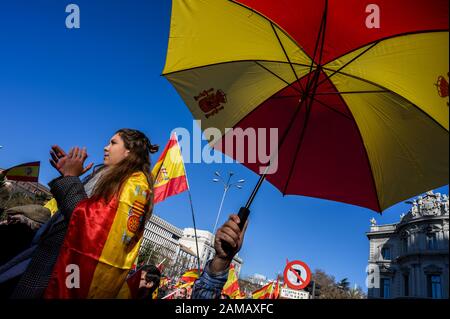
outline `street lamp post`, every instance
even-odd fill
[[[222,182],[224,186],[224,190],[219,208],[213,231],[213,235],[215,232],[221,212],[223,206],[224,200],[228,191],[231,187],[236,186],[236,188],[240,189],[243,187],[239,184],[241,184],[245,182],[244,178],[236,182],[230,184],[231,178],[234,174],[233,172],[229,172],[228,178],[226,182],[224,180],[221,176],[217,170],[214,174],[219,178],[214,178],[212,181],[217,182],[221,181]]]

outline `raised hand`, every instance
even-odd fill
[[[216,251],[216,253],[211,263],[210,269],[213,273],[217,273],[222,271],[228,268],[233,258],[237,253],[241,249],[244,237],[245,232],[248,224],[248,219],[246,222],[242,230],[239,227],[240,220],[238,216],[233,214],[234,215],[230,215],[229,220],[221,227],[217,231],[215,235],[214,247]],[[227,247],[223,247],[226,245]]]
[[[61,175],[66,176],[81,176],[93,167],[93,163],[91,163],[84,168],[84,163],[88,156],[86,148],[81,149],[78,147],[71,148],[67,155],[58,145],[54,145],[51,149],[50,154],[51,156],[50,163]]]

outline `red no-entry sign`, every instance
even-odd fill
[[[309,283],[311,279],[311,272],[308,266],[304,262],[297,260],[288,262],[284,271],[284,281],[288,286],[288,287],[292,289],[299,290],[305,288]]]

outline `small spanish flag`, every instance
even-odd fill
[[[161,277],[160,282],[159,288],[160,287],[164,287],[169,285],[170,279],[167,277]]]
[[[232,299],[240,299],[241,294],[237,276],[236,275],[235,269],[233,264],[230,265],[230,270],[229,270],[227,282],[225,284],[223,288],[222,293],[228,296]]]
[[[279,299],[280,291],[280,284],[278,278],[276,283],[275,286],[272,296],[271,300],[272,299]]]
[[[39,161],[33,162],[21,164],[10,168],[2,172],[3,176],[4,174],[8,180],[20,181],[29,182],[38,182],[39,171],[40,167],[40,163]]]
[[[273,287],[274,283],[272,282],[268,283],[268,284],[257,290],[252,293],[252,299],[271,299],[271,298],[273,291]]]
[[[188,190],[187,180],[182,157],[176,134],[174,133],[170,139],[158,161],[153,168],[152,173],[154,180],[154,204],[155,204],[164,200],[168,197],[182,192]]]
[[[193,269],[186,271],[181,277],[181,281],[182,281],[186,283],[192,283],[199,278],[199,276],[198,269]]]

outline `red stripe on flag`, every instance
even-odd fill
[[[7,179],[10,180],[15,181],[32,182],[38,182],[38,177],[26,176],[16,176],[12,175],[12,176],[6,174]]]
[[[61,248],[59,256],[54,268],[53,273],[48,286],[44,294],[44,298],[86,298],[88,294],[93,277],[105,244],[111,230],[118,206],[118,198],[116,195],[109,204],[102,200],[98,201],[86,200],[81,202],[75,209],[72,214],[65,239]],[[69,264],[75,264],[79,267],[80,281],[80,288],[74,289],[69,289],[66,285],[66,279],[68,275],[65,268]]]
[[[186,177],[185,175],[170,179],[168,183],[158,187],[154,188],[154,204],[155,204],[162,201],[168,197],[174,195],[175,195],[184,191],[187,190],[187,184]]]
[[[155,165],[156,166],[162,161],[164,160],[170,148],[178,144],[176,137],[173,135],[164,149]]]

